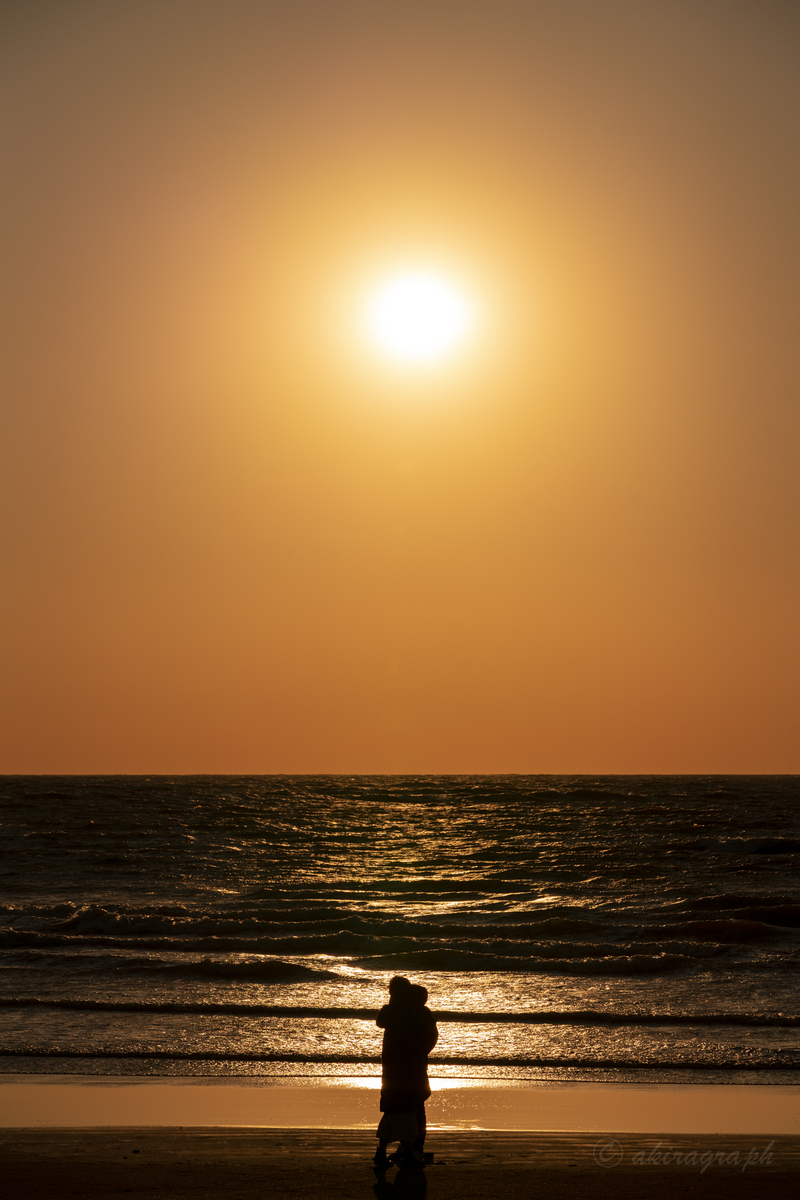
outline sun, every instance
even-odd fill
[[[366,326],[371,339],[385,353],[398,362],[410,365],[426,365],[447,357],[461,345],[473,328],[475,317],[473,306],[465,293],[445,276],[429,270],[415,269],[396,273],[383,280],[370,294],[366,308]]]

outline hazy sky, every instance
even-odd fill
[[[52,0],[0,2],[0,121],[2,189],[2,693],[0,770],[12,772],[800,772],[798,657],[800,6],[774,0]],[[365,281],[406,262],[431,264],[465,283],[483,313],[472,343],[448,365],[419,373],[382,362],[362,341],[355,315]]]

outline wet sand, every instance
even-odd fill
[[[429,1103],[430,1126],[426,1149],[434,1151],[435,1161],[421,1173],[390,1169],[383,1178],[371,1168],[379,1082],[361,1079],[313,1080],[171,1080],[16,1076],[0,1082],[0,1192],[15,1199],[81,1196],[94,1200],[123,1195],[194,1200],[223,1197],[381,1198],[430,1196],[431,1200],[480,1197],[521,1200],[537,1195],[574,1200],[664,1200],[698,1195],[714,1200],[762,1200],[793,1191],[800,1182],[800,1087],[561,1084],[518,1087],[477,1086],[454,1080],[439,1088]]]
[[[384,1178],[376,1175],[370,1163],[375,1143],[367,1131],[222,1129],[7,1129],[0,1132],[0,1171],[4,1196],[26,1199],[79,1196],[97,1200],[124,1195],[193,1200],[293,1197],[360,1200],[427,1195],[432,1200],[478,1199],[527,1200],[537,1195],[566,1200],[580,1194],[584,1200],[671,1200],[688,1195],[716,1200],[766,1200],[793,1192],[800,1182],[800,1139],[721,1136],[676,1136],[660,1138],[631,1135],[598,1138],[596,1134],[435,1131],[427,1139],[436,1161],[423,1171],[408,1173],[391,1168]]]
[[[301,1128],[374,1130],[378,1115],[379,1080],[352,1077],[272,1079],[33,1076],[17,1075],[0,1079],[0,1127],[79,1126],[137,1127],[144,1126]],[[544,1082],[514,1086],[509,1083],[434,1079],[434,1093],[427,1105],[430,1127],[466,1130],[557,1131],[800,1136],[800,1086],[627,1084]]]

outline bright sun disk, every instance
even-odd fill
[[[367,309],[367,325],[370,335],[381,349],[395,359],[412,364],[425,364],[445,356],[462,342],[473,324],[473,309],[466,296],[444,277],[428,271],[414,270],[394,275],[381,284],[370,298]]]

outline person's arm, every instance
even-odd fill
[[[390,1015],[388,1005],[384,1005],[379,1012],[375,1022],[379,1028],[386,1028],[388,1024]]]
[[[435,1046],[438,1040],[438,1029],[435,1020],[430,1012],[426,1010],[427,1019],[425,1027],[426,1054],[430,1052]]]

